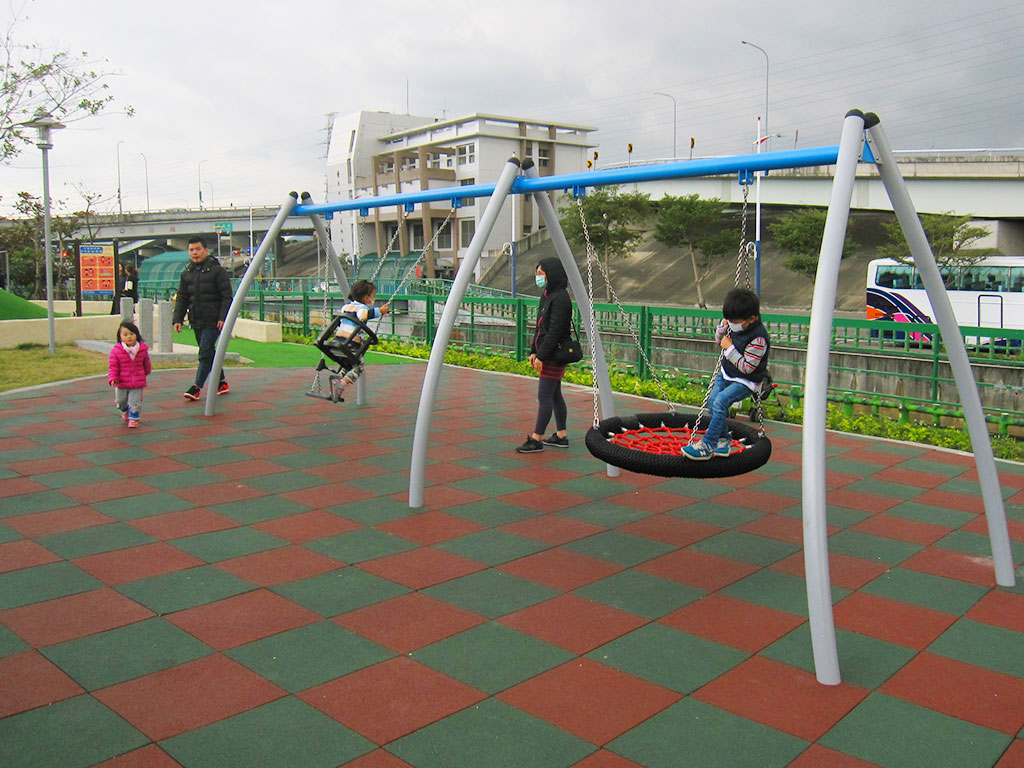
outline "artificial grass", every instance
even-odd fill
[[[34,319],[47,317],[47,309],[32,303],[5,290],[0,290],[0,320],[23,319]]]

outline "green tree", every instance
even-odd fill
[[[816,274],[827,211],[820,208],[803,208],[785,215],[768,226],[775,246],[785,253],[782,264],[785,268],[813,280]],[[846,256],[856,248],[855,243],[847,232],[842,257]]]
[[[26,192],[20,192],[14,207],[20,215],[17,219],[4,220],[5,226],[0,227],[0,250],[7,250],[10,262],[12,291],[29,298],[38,299],[45,297],[45,262],[43,257],[44,217],[41,199]],[[56,256],[54,278],[56,297],[67,297],[66,282],[73,264],[68,260],[61,260],[58,255],[65,250],[70,250],[70,240],[80,225],[77,214],[67,216],[55,215],[51,216],[51,230]],[[64,206],[60,200],[51,201],[52,209],[58,211]]]
[[[643,236],[642,226],[651,213],[651,205],[647,194],[635,193],[620,193],[616,186],[593,189],[582,200],[583,214],[586,220],[586,229],[596,256],[603,259],[604,271],[610,280],[610,258],[626,258]],[[586,246],[586,239],[578,208],[577,202],[569,196],[565,196],[560,211],[562,228],[570,244],[576,247]],[[611,301],[611,286],[606,282],[606,300]]]
[[[985,249],[971,248],[976,242],[990,234],[985,228],[970,225],[972,214],[958,216],[948,212],[944,214],[922,214],[920,219],[937,264],[940,270],[971,266],[997,250],[991,248]],[[913,260],[907,243],[897,219],[893,217],[883,222],[883,227],[889,239],[889,243],[878,247],[879,257],[890,258],[904,264],[912,264]]]
[[[733,234],[722,229],[722,222],[725,206],[718,198],[701,199],[697,193],[685,196],[665,195],[659,202],[659,211],[654,233],[655,238],[667,246],[685,249],[689,256],[693,271],[698,307],[706,308],[702,287],[702,280],[710,271],[715,259],[729,253],[736,243]]]

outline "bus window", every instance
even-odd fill
[[[985,290],[985,274],[988,268],[977,266],[963,268],[962,290],[978,291]]]
[[[947,290],[956,290],[965,288],[961,280],[957,280],[958,274],[958,269],[951,267],[948,267],[940,269],[940,274],[943,280],[944,285]]]
[[[984,290],[994,292],[1002,292],[1006,290],[1009,282],[1008,273],[1009,267],[988,267],[984,268],[985,278],[985,286]]]
[[[1011,267],[1009,270],[1009,275],[1008,290],[1012,292],[1024,292],[1024,267]]]
[[[876,267],[876,272],[875,281],[877,286],[885,288],[909,288],[911,284],[911,280],[913,268],[906,265],[884,265]]]

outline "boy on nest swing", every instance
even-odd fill
[[[770,348],[768,333],[760,318],[760,304],[758,296],[748,289],[734,288],[727,293],[723,305],[723,319],[715,331],[715,340],[722,349],[720,370],[711,387],[707,402],[710,412],[710,420],[702,440],[682,448],[683,455],[692,460],[706,460],[716,457],[727,458],[730,454],[731,441],[728,434],[727,421],[730,406],[756,393],[766,374]]]

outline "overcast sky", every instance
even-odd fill
[[[99,209],[117,212],[118,155],[124,211],[147,209],[146,178],[151,209],[197,206],[201,176],[204,202],[216,207],[279,204],[292,189],[323,199],[327,113],[382,110],[449,118],[481,112],[593,125],[602,164],[626,161],[626,143],[634,143],[633,161],[670,157],[673,149],[673,100],[653,92],[669,93],[677,104],[676,141],[679,156],[701,155],[753,152],[757,116],[765,112],[766,56],[741,40],[758,44],[768,55],[768,126],[777,150],[837,143],[843,116],[852,107],[880,114],[893,148],[1024,148],[1024,4],[1007,0],[816,0],[694,2],[689,0],[519,0],[508,2],[437,0],[307,0],[298,4],[254,0],[102,0],[4,0],[8,18],[18,14],[17,39],[46,47],[88,52],[91,59],[104,59],[116,105],[105,115],[76,122],[56,133],[50,157],[52,196],[74,211],[84,206],[77,188],[106,196]],[[40,152],[32,146],[0,172],[0,212],[5,212],[20,189],[41,195]],[[129,103],[136,112],[130,119],[118,110]]]

